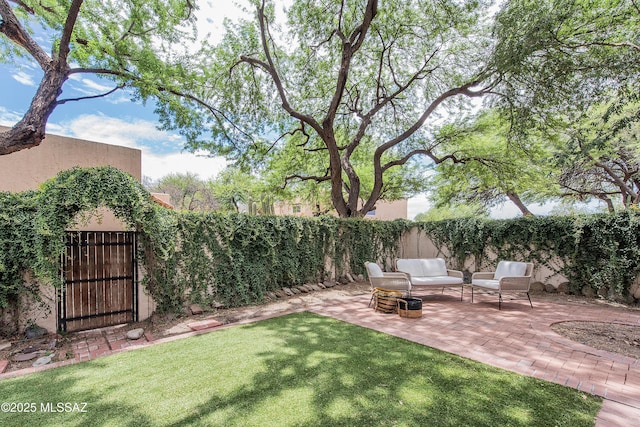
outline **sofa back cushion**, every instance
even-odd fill
[[[523,262],[505,261],[499,261],[498,265],[494,274],[494,280],[500,280],[500,278],[504,277],[525,276],[527,264]]]
[[[422,276],[422,267],[418,259],[397,259],[396,266],[397,270],[403,272],[407,273],[413,277],[418,277]]]
[[[446,264],[443,258],[433,258],[431,259],[422,259],[420,260],[422,267],[423,272],[422,276],[426,277],[441,276],[447,276],[448,274]]]
[[[398,271],[409,273],[413,277],[424,277],[447,276],[448,274],[444,259],[440,258],[433,258],[431,259],[398,259],[396,265]]]
[[[367,263],[366,266],[369,277],[383,277],[383,273],[381,267],[375,263]]]

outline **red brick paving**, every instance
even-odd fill
[[[190,323],[186,325],[191,329],[195,331],[199,331],[214,328],[222,325],[222,323],[213,319],[206,319],[206,320]]]

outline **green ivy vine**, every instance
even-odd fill
[[[629,289],[640,273],[640,216],[637,212],[631,210],[613,214],[585,215],[570,217],[527,217],[505,220],[475,219],[458,219],[416,224],[421,233],[432,239],[437,246],[444,248],[450,253],[459,267],[472,258],[479,267],[495,267],[495,261],[501,259],[532,261],[537,267],[544,266],[555,275],[560,275],[567,278],[571,293],[579,294],[585,284],[601,295],[611,299],[628,300]],[[495,254],[494,258],[487,258],[490,253]]]
[[[65,231],[79,214],[105,206],[139,235],[139,258],[145,289],[155,300],[159,311],[180,311],[187,301],[210,304],[216,301],[232,307],[262,301],[266,292],[287,286],[320,281],[347,273],[364,274],[364,261],[378,261],[390,270],[392,260],[399,255],[404,237],[414,228],[445,251],[459,267],[471,258],[480,267],[490,268],[496,259],[516,259],[530,261],[568,279],[572,291],[578,293],[586,283],[601,295],[611,298],[624,299],[640,271],[640,213],[628,211],[613,215],[595,215],[571,217],[528,217],[509,220],[459,219],[435,222],[375,221],[364,219],[341,219],[329,216],[306,218],[207,213],[173,212],[154,203],[149,193],[130,175],[112,167],[76,168],[62,172],[35,191],[15,194],[0,193],[0,308],[15,310],[22,296],[39,299],[37,281],[24,280],[31,273],[42,282],[60,286],[59,261],[65,249]]]

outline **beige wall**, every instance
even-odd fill
[[[15,192],[37,189],[40,184],[56,175],[61,171],[77,166],[83,167],[114,166],[130,174],[139,181],[141,180],[141,150],[48,134],[39,146],[0,157],[0,191]],[[0,126],[0,132],[8,129]]]
[[[408,219],[408,199],[402,199],[390,202],[386,201],[380,201],[376,202],[375,210],[365,216],[365,218],[383,220]]]
[[[464,271],[474,272],[481,271],[492,271],[492,267],[482,266],[478,266],[473,257],[469,256],[465,261],[464,265],[460,266],[456,262],[444,248],[438,248],[429,238],[414,227],[411,231],[404,236],[399,249],[400,256],[406,258],[433,258],[440,257],[445,259],[448,268]],[[566,277],[556,273],[547,266],[535,264],[532,279],[535,282],[541,282],[545,284],[549,284],[557,288],[559,284],[567,281]],[[548,261],[550,265],[559,270],[562,265],[562,261],[558,259]],[[489,260],[496,260],[496,255],[492,253],[485,254]]]
[[[19,151],[8,155],[0,156],[0,191],[17,192],[36,189],[47,180],[54,177],[60,172],[77,166],[82,167],[113,166],[130,174],[140,182],[141,178],[141,150],[56,135],[48,134],[39,146],[29,149]],[[77,226],[72,228],[78,230],[105,231],[120,231],[126,229],[125,225],[120,221],[107,209],[99,209],[89,222],[76,220]],[[0,132],[9,128],[0,126]]]
[[[113,166],[130,174],[140,182],[142,174],[141,169],[141,150],[48,134],[39,146],[0,157],[0,191],[11,192],[19,192],[36,189],[47,180],[54,177],[60,172],[77,166],[84,167]],[[128,229],[109,209],[101,207],[94,212],[86,212],[76,217],[76,225],[71,229],[85,231],[122,231]],[[24,321],[31,319],[52,332],[56,329],[57,307],[55,291],[50,287],[41,286],[41,292],[50,310],[35,307],[27,313],[23,313]],[[154,302],[146,293],[145,289],[139,284],[139,319],[143,320],[149,317],[155,308]],[[6,130],[6,127],[0,126],[0,131]],[[159,199],[164,200],[162,195],[157,195]]]

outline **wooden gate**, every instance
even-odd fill
[[[134,232],[68,232],[66,238],[66,252],[62,260],[63,287],[60,291],[58,302],[58,329],[65,331],[77,331],[137,321],[138,313],[137,288],[136,237]]]

